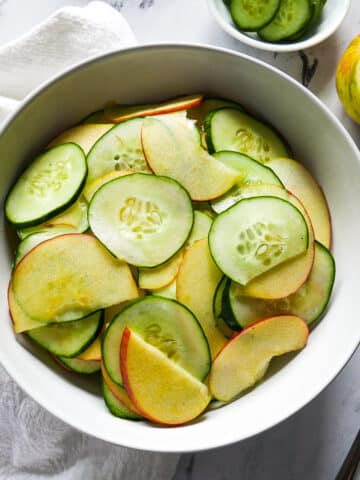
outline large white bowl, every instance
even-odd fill
[[[266,380],[246,395],[225,407],[208,413],[192,424],[176,428],[162,428],[142,422],[133,422],[114,418],[106,410],[96,384],[67,373],[56,367],[46,354],[14,336],[8,312],[6,294],[12,259],[11,235],[1,212],[1,236],[0,247],[1,269],[0,284],[2,301],[1,308],[0,361],[19,385],[38,402],[55,415],[76,428],[94,436],[116,444],[145,450],[183,452],[217,447],[250,437],[278,423],[301,408],[327,386],[348,361],[360,341],[360,323],[358,319],[360,308],[360,221],[358,193],[360,182],[360,159],[358,151],[348,134],[336,119],[312,94],[286,75],[254,59],[225,50],[189,45],[164,45],[135,48],[111,54],[83,64],[51,81],[29,97],[3,128],[0,137],[1,164],[0,185],[2,198],[26,163],[55,135],[111,99],[129,103],[152,102],[185,93],[205,92],[239,101],[280,130],[292,147],[296,158],[304,162],[319,180],[328,198],[333,220],[334,252],[337,264],[337,277],[331,305],[325,317],[310,336],[308,346],[281,369],[267,376]]]
[[[303,36],[299,39],[293,42],[286,41],[275,43],[267,42],[263,40],[254,32],[243,32],[238,29],[232,19],[229,10],[223,0],[207,0],[210,11],[213,15],[220,27],[233,37],[243,43],[258,49],[277,52],[285,52],[296,51],[309,48],[320,43],[333,34],[343,21],[350,6],[351,0],[327,0],[320,19],[318,23]]]

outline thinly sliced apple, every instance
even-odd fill
[[[205,212],[194,210],[194,221],[193,228],[189,237],[186,243],[186,248],[187,248],[194,244],[196,241],[207,237],[213,221],[213,218]]]
[[[114,383],[111,379],[107,373],[105,368],[101,363],[101,371],[103,379],[109,389],[112,393],[118,400],[120,402],[127,408],[134,413],[140,416],[140,413],[131,400],[124,388]]]
[[[91,124],[81,125],[77,126],[65,131],[55,138],[51,142],[47,147],[51,147],[69,142],[78,144],[83,150],[86,155],[98,139],[114,126],[110,122],[110,124],[105,123],[103,124]]]
[[[199,240],[189,247],[185,254],[176,281],[177,287],[177,300],[189,308],[195,315],[202,327],[209,343],[212,358],[214,358],[227,341],[223,334],[217,326],[213,311],[213,298],[218,284],[223,275],[210,256],[207,237],[206,239]]]
[[[181,249],[174,257],[164,264],[158,267],[150,269],[139,269],[139,275],[138,284],[141,289],[147,289],[154,290],[162,288],[166,286],[172,282],[176,277],[180,267],[182,260],[183,256],[183,252]]]
[[[165,123],[159,119],[146,118],[143,123],[142,130],[142,142],[145,158],[154,174],[169,176],[180,182],[188,191],[193,200],[200,201],[216,198],[224,194],[236,183],[240,176],[238,172],[220,163],[201,147],[197,133],[191,128],[175,118],[167,118]]]
[[[89,204],[91,200],[96,191],[103,185],[108,182],[118,177],[128,175],[134,173],[134,171],[128,170],[114,170],[98,178],[92,182],[85,186],[83,194]]]
[[[307,251],[297,257],[285,262],[263,274],[251,281],[245,286],[239,288],[244,296],[248,296],[271,300],[287,297],[299,289],[306,281],[311,271],[313,265],[315,254],[314,232],[310,218],[304,207],[297,197],[291,193],[281,188],[274,185],[268,185],[264,186],[252,186],[245,188],[243,193],[246,198],[256,195],[264,195],[277,196],[291,202],[303,215],[308,227],[309,237],[309,245]]]
[[[203,100],[204,96],[201,94],[191,95],[177,98],[157,104],[152,104],[132,106],[127,106],[117,105],[106,108],[104,112],[104,116],[109,122],[118,123],[132,118],[158,115],[176,112],[194,107],[200,104]]]
[[[321,188],[309,171],[301,163],[289,158],[276,158],[268,161],[267,166],[275,172],[288,190],[298,197],[307,211],[311,219],[315,234],[315,239],[322,243],[325,247],[330,248],[331,244],[331,222],[330,215],[326,199]]]
[[[284,315],[269,318],[256,323],[248,327],[230,340],[216,358],[213,363],[209,379],[209,387],[212,394],[217,400],[228,401],[245,390],[251,387],[263,377],[272,358],[305,347],[309,332],[307,325],[301,318],[290,315]]]
[[[10,314],[14,329],[15,333],[20,333],[36,328],[42,327],[47,324],[44,322],[40,322],[31,318],[31,317],[24,312],[17,302],[12,288],[12,284],[10,282],[8,290],[8,302]]]
[[[93,236],[84,234],[68,234],[55,237],[40,244],[29,252],[17,265],[13,273],[12,282],[12,289],[18,304],[29,316],[41,322],[54,322],[75,320],[97,310],[128,300],[138,298],[138,291],[129,268],[127,264],[114,258]]]
[[[151,291],[151,294],[157,296],[161,296],[167,298],[176,300],[176,283],[177,285],[176,278],[170,283],[171,284],[165,286],[165,287]]]
[[[129,396],[133,403],[143,416],[154,422],[169,425],[180,425],[191,421],[203,412],[209,403],[210,397],[208,387],[168,358],[165,354],[146,342],[132,330],[125,328],[122,338],[120,352],[120,364],[125,387]]]

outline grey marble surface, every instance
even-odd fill
[[[168,478],[163,480],[228,480],[233,479],[250,480],[333,480],[359,428],[360,422],[360,389],[359,380],[360,352],[357,352],[338,378],[316,399],[290,419],[263,434],[238,444],[213,451],[181,456],[172,479]],[[360,146],[360,127],[346,117],[337,98],[334,85],[335,68],[342,52],[351,39],[360,31],[360,0],[353,0],[351,9],[341,28],[326,42],[305,52],[275,55],[250,48],[240,44],[220,30],[208,11],[205,0],[107,0],[115,8],[120,9],[132,27],[140,43],[176,41],[204,43],[226,47],[252,55],[276,66],[301,82],[305,79],[306,86],[327,104],[349,131],[356,142]],[[86,5],[88,0],[0,0],[0,46],[19,36],[59,7],[66,5]]]

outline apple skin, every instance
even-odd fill
[[[336,73],[336,86],[338,95],[347,114],[356,122],[360,124],[360,83],[356,79],[356,70],[360,71],[360,34],[353,39],[343,54],[338,65]]]

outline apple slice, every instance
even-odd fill
[[[238,180],[241,174],[219,162],[201,147],[197,132],[179,119],[169,117],[165,120],[146,118],[142,127],[142,143],[145,157],[151,170],[157,175],[169,176],[180,182],[188,191],[192,199],[198,201],[208,200],[219,197],[228,191]]]
[[[128,170],[114,170],[96,179],[84,187],[83,194],[87,202],[89,203],[94,195],[98,189],[106,183],[116,178],[134,173],[134,171]]]
[[[48,324],[35,320],[25,313],[22,309],[17,302],[12,288],[12,284],[10,282],[8,290],[8,302],[10,314],[14,329],[15,333],[20,333],[36,328],[42,327]]]
[[[13,292],[20,307],[31,317],[42,322],[58,322],[75,320],[95,311],[124,301],[138,298],[138,290],[127,264],[114,258],[93,236],[85,234],[68,234],[58,236],[41,243],[30,251],[17,265],[14,270],[11,282]]]
[[[105,368],[101,362],[101,371],[103,379],[109,389],[119,402],[132,412],[140,416],[140,413],[131,400],[128,395],[124,388],[114,383],[111,379],[107,373]]]
[[[326,199],[319,185],[310,173],[301,163],[289,158],[276,158],[269,161],[267,164],[278,176],[288,190],[294,194],[302,203],[309,214],[315,233],[315,239],[322,243],[326,248],[330,248],[331,242],[331,222],[330,215]]]
[[[100,334],[94,341],[87,349],[77,356],[78,359],[83,360],[90,361],[88,360],[95,361],[101,361],[101,332]]]
[[[182,260],[183,256],[183,252],[181,249],[175,256],[164,264],[158,267],[150,269],[139,269],[139,275],[138,284],[141,289],[147,289],[154,290],[162,288],[166,286],[172,282],[175,278],[179,270]]]
[[[213,299],[218,284],[223,275],[211,258],[208,245],[208,239],[204,238],[195,242],[193,245],[188,248],[185,254],[176,279],[176,292],[177,300],[189,308],[195,315],[202,327],[209,343],[212,359],[226,343],[227,340],[223,334],[217,326],[216,319],[213,312]]]
[[[194,107],[200,104],[203,100],[204,96],[201,94],[195,94],[176,98],[162,103],[156,104],[134,105],[136,106],[117,105],[106,108],[104,112],[104,116],[109,122],[117,123],[134,118],[139,117],[151,116],[176,112]]]
[[[114,126],[110,122],[110,124],[103,123],[105,124],[91,124],[81,125],[77,126],[65,131],[55,138],[51,142],[47,147],[51,147],[70,142],[77,144],[82,148],[85,154],[87,154],[98,139]]]
[[[132,330],[125,328],[122,338],[120,352],[120,362],[123,381],[128,394],[133,403],[143,416],[154,422],[167,425],[180,425],[191,421],[203,412],[209,403],[211,398],[207,386],[201,382],[168,358],[165,354],[146,342]]]
[[[216,399],[227,402],[245,390],[251,387],[263,377],[272,358],[305,347],[309,333],[308,326],[301,318],[290,315],[284,315],[268,318],[253,324],[232,338],[214,360],[209,379],[209,387],[212,394]]]

